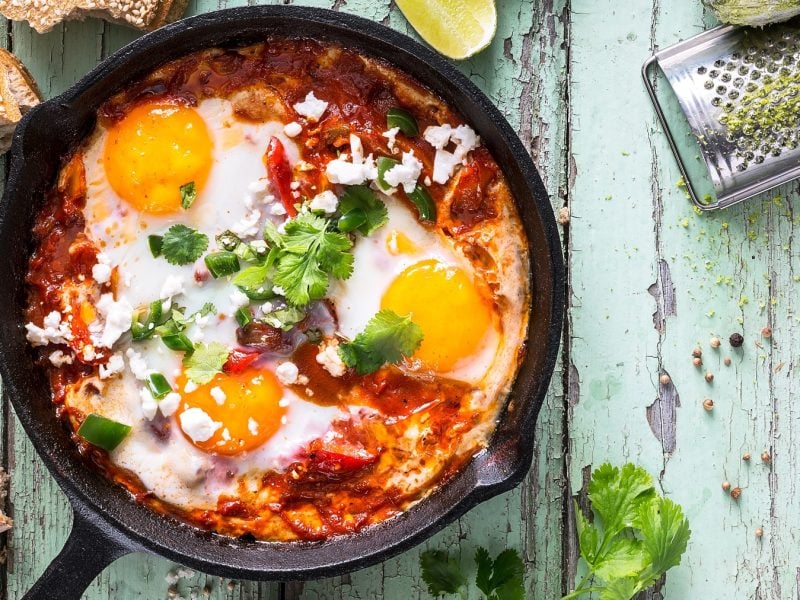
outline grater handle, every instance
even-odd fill
[[[655,67],[659,61],[655,55],[649,58],[643,65],[641,71],[645,86],[654,108],[659,121],[666,135],[671,150],[676,160],[678,167],[691,199],[695,206],[704,211],[714,210],[720,207],[718,200],[712,204],[705,204],[700,202],[690,178],[689,179],[688,171],[678,150],[675,139],[655,90],[654,83]]]

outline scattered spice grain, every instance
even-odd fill
[[[669,375],[665,373],[661,375],[659,380],[661,385],[666,386],[670,384],[671,383],[671,379]]]
[[[712,372],[708,371],[709,372],[706,372],[704,377],[706,381],[706,382],[710,383],[713,382],[714,378],[714,376]]]
[[[692,352],[692,356],[695,358],[700,358],[702,355],[702,351],[700,347],[695,347]]]
[[[732,489],[730,493],[731,497],[735,500],[738,500],[742,493],[742,488],[741,488],[737,486]]]
[[[771,338],[772,334],[772,330],[770,327],[766,326],[761,330],[761,334],[763,338],[767,339]]]
[[[761,455],[761,460],[766,463],[770,462],[771,458],[770,454],[766,451],[763,451]]]
[[[732,361],[730,357],[725,357],[723,361],[725,366],[730,366]]]
[[[709,412],[713,410],[714,406],[714,401],[710,398],[705,398],[702,404],[705,410]]]
[[[721,342],[720,338],[715,336],[710,339],[710,344],[712,348],[719,348],[721,344]]]
[[[763,529],[760,527],[759,527],[755,529],[755,535],[757,538],[761,538],[763,535]]]
[[[723,481],[721,486],[724,492],[725,491],[729,491],[731,488],[731,484],[727,481]]]
[[[730,336],[729,341],[731,346],[738,348],[742,346],[744,339],[742,335],[738,333],[735,333]]]
[[[695,367],[699,367],[702,366],[702,359],[698,357],[695,357],[693,360],[693,364]]]
[[[750,461],[751,458],[751,454],[748,452],[743,454],[742,459],[745,461]]]

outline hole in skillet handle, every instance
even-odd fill
[[[23,600],[52,600],[55,596],[61,600],[80,600],[88,587],[105,568],[117,559],[127,554],[143,550],[113,527],[68,493],[73,512],[73,524],[65,545],[29,591],[24,595]]]

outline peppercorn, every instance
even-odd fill
[[[693,364],[695,367],[699,367],[702,366],[702,359],[698,357],[695,357],[693,360]]]
[[[730,493],[731,497],[735,500],[738,500],[742,493],[742,489],[741,488],[737,486],[732,489]]]
[[[749,452],[742,454],[742,458],[744,461],[748,461],[751,459],[751,455]]]
[[[710,372],[706,372],[704,377],[707,382],[709,383],[713,382],[714,378],[714,374],[709,371]]]
[[[763,529],[760,527],[759,527],[755,529],[755,535],[757,538],[761,538],[763,535]]]
[[[730,345],[736,348],[741,347],[744,341],[744,339],[742,335],[738,333],[733,333],[729,339]]]
[[[761,333],[762,337],[766,338],[766,339],[770,338],[772,334],[772,329],[768,326],[764,326],[766,327],[762,328]]]
[[[770,462],[771,458],[770,454],[766,451],[763,451],[761,455],[761,460],[766,463]]]
[[[721,344],[721,339],[715,336],[710,339],[710,344],[712,348],[719,348]]]
[[[731,484],[727,481],[723,481],[722,486],[723,491],[729,491],[731,487]]]
[[[711,398],[707,398],[705,399],[704,399],[702,404],[705,410],[709,412],[713,410],[714,404],[713,400]]]
[[[671,380],[670,376],[665,373],[661,375],[659,380],[661,384],[661,385],[665,386],[670,384]]]
[[[730,366],[732,361],[730,357],[725,357],[723,361],[725,366]]]
[[[692,356],[695,358],[699,358],[702,356],[702,352],[701,348],[697,347],[692,351]]]

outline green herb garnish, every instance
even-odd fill
[[[163,323],[165,319],[163,312],[163,301],[157,300],[149,304],[149,309],[140,308],[134,311],[131,324],[131,332],[133,341],[140,341],[151,338],[155,332],[157,327]]]
[[[524,572],[524,565],[517,551],[513,549],[503,550],[493,561],[485,548],[479,546],[475,555],[475,562],[477,567],[476,586],[484,593],[487,600],[524,600],[525,595],[523,578]],[[458,561],[446,552],[439,550],[428,550],[420,554],[420,562],[423,578],[431,595],[456,594],[466,597],[467,578]]]
[[[235,314],[235,318],[237,322],[240,327],[244,327],[253,320],[253,316],[251,310],[246,307],[242,307],[237,310]]]
[[[407,111],[401,108],[391,108],[387,114],[387,128],[390,129],[397,127],[406,135],[410,137],[418,136],[419,130],[417,122],[413,115]]]
[[[233,252],[229,251],[218,251],[206,255],[204,261],[211,274],[214,278],[224,277],[237,272],[240,268],[238,255]]]
[[[222,344],[217,342],[211,342],[210,344],[200,343],[196,345],[192,354],[185,356],[183,362],[185,369],[185,374],[190,380],[199,385],[203,385],[210,382],[217,374],[221,372],[224,365],[228,358],[229,352],[228,348]]]
[[[197,195],[195,183],[194,181],[181,185],[180,189],[181,201],[181,205],[183,209],[188,210],[192,205],[196,199]]]
[[[346,232],[359,231],[363,235],[367,236],[388,222],[388,212],[386,206],[368,186],[348,186],[339,201],[339,210],[342,215],[337,224],[339,231]]]
[[[367,324],[364,330],[356,336],[352,342],[343,343],[339,345],[339,353],[344,363],[349,367],[354,367],[360,375],[373,373],[386,363],[398,363],[405,357],[410,357],[417,349],[423,340],[423,333],[420,327],[412,321],[409,315],[401,316],[389,310],[382,310],[377,313]]]
[[[158,400],[163,398],[173,391],[171,386],[163,374],[159,373],[152,373],[147,376],[146,383],[152,397]]]
[[[418,211],[419,221],[434,223],[436,220],[436,208],[433,200],[426,188],[418,184],[412,192],[407,195],[410,201],[414,204]]]
[[[131,430],[131,426],[117,422],[94,413],[90,413],[85,419],[76,433],[88,442],[109,452],[113,451],[123,440]]]
[[[170,264],[177,265],[185,265],[195,262],[206,250],[209,243],[208,236],[182,224],[175,224],[169,228],[164,235],[161,250],[162,255]]]
[[[689,524],[680,507],[671,500],[657,495],[651,476],[643,469],[630,463],[618,468],[605,463],[594,471],[588,486],[588,494],[594,519],[591,523],[576,505],[577,527],[581,557],[589,569],[574,591],[561,600],[569,600],[588,594],[599,593],[600,597],[627,600],[653,585],[667,570],[679,564],[690,536]]]
[[[163,237],[159,235],[148,235],[148,245],[152,255],[155,259],[162,255]]]
[[[273,327],[288,331],[307,316],[305,311],[292,306],[288,306],[270,312],[263,317],[263,321]]]
[[[250,300],[259,301],[267,300],[275,296],[272,290],[272,284],[269,280],[272,270],[269,260],[264,263],[245,268],[241,271],[233,278],[232,283],[238,287]]]

